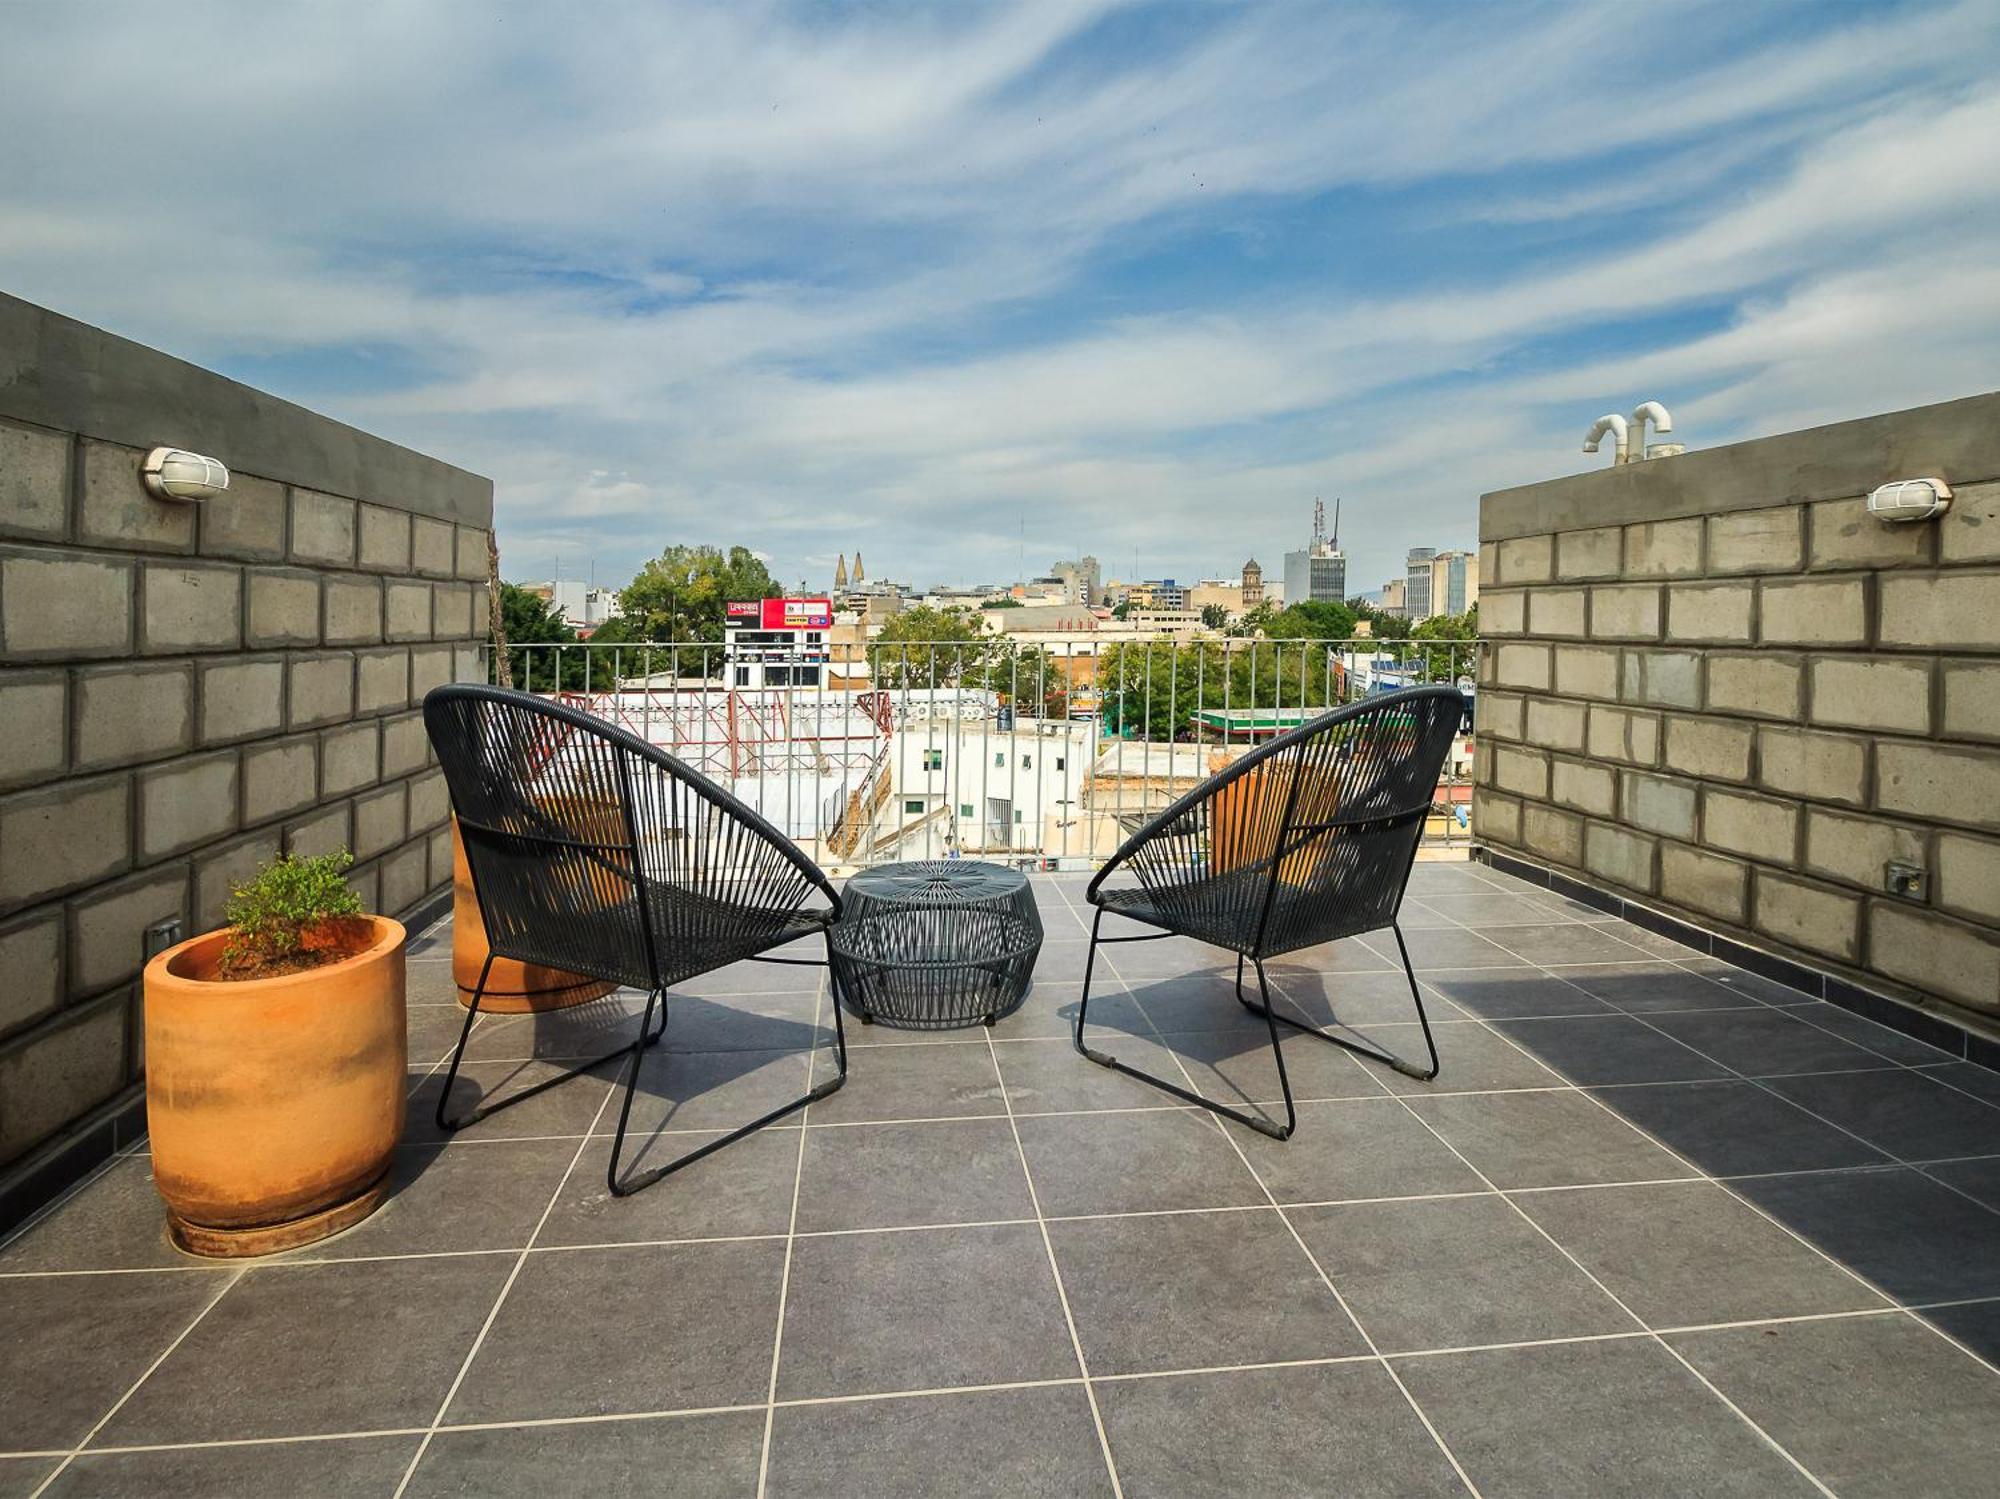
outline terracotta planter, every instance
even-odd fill
[[[618,986],[565,971],[496,957],[480,1002],[481,1012],[529,1013],[561,1009],[582,1004],[609,993]],[[455,817],[452,821],[453,867],[453,974],[460,1004],[469,1008],[490,948]]]
[[[404,1122],[406,1086],[405,929],[387,917],[365,917],[375,936],[365,951],[315,970],[273,978],[224,983],[213,977],[229,933],[213,931],[158,954],[145,968],[145,1031],[149,1132],[156,1185],[166,1202],[173,1241],[194,1254],[228,1257],[268,1253],[315,1241],[361,1220],[380,1203]]]

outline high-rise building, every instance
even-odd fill
[[[1399,616],[1405,614],[1405,598],[1406,578],[1394,578],[1387,581],[1381,590],[1379,607],[1386,613]]]
[[[1065,602],[1088,606],[1098,603],[1102,596],[1100,564],[1094,556],[1086,555],[1074,560],[1054,562],[1049,569],[1049,576],[1061,580],[1065,588]]]
[[[1338,499],[1334,531],[1331,540],[1324,534],[1324,505],[1315,501],[1314,526],[1311,542],[1306,550],[1284,553],[1284,599],[1288,605],[1311,601],[1344,602],[1346,595],[1345,557],[1337,545]]]
[[[1430,598],[1433,614],[1461,616],[1476,604],[1478,596],[1478,560],[1476,552],[1453,550],[1437,553],[1430,562]]]
[[[1436,548],[1414,547],[1407,552],[1404,603],[1406,615],[1413,622],[1419,622],[1433,615],[1432,561],[1437,555]]]

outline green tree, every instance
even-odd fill
[[[1012,609],[1025,607],[1022,601],[1007,597],[984,600],[979,607],[984,610]]]
[[[1427,645],[1416,647],[1412,653],[1412,663],[1421,673],[1417,680],[1432,682],[1451,682],[1462,676],[1471,676],[1476,666],[1475,650],[1468,644],[1452,645]],[[1469,642],[1477,639],[1477,604],[1464,614],[1433,616],[1416,624],[1411,631],[1412,641]]]
[[[1207,628],[1220,631],[1229,624],[1229,613],[1225,606],[1214,603],[1203,606],[1200,614],[1201,622]]]
[[[919,688],[987,684],[984,677],[1001,643],[984,631],[976,616],[969,610],[918,605],[897,612],[869,645],[875,680],[879,686]]]
[[[1271,640],[1350,639],[1355,634],[1356,614],[1347,605],[1328,600],[1309,601],[1289,605],[1268,618],[1263,625],[1263,635]]]
[[[625,623],[621,631],[624,640],[722,642],[727,603],[781,596],[782,590],[764,565],[747,547],[731,546],[726,553],[712,546],[674,545],[646,564],[619,595]]]
[[[1199,708],[1259,712],[1329,709],[1345,699],[1345,675],[1336,653],[1316,641],[1252,640],[1242,644],[1202,641],[1180,646],[1169,642],[1122,642],[1109,646],[1098,659],[1097,680],[1106,732],[1120,737],[1159,740],[1192,738],[1192,717]]]
[[[1348,600],[1348,608],[1353,611],[1358,619],[1368,623],[1375,638],[1386,640],[1408,639],[1412,631],[1412,624],[1405,616],[1390,613],[1360,598]]]
[[[501,616],[514,685],[526,691],[584,690],[588,688],[608,688],[614,683],[611,661],[583,646],[560,610],[536,593],[504,581],[500,586]],[[489,681],[498,681],[498,652],[489,660]]]

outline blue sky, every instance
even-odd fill
[[[785,580],[827,581],[837,550],[907,582],[998,580],[1087,548],[1115,575],[1217,575],[1303,542],[1314,496],[1341,496],[1352,587],[1375,587],[1412,544],[1470,545],[1479,492],[1589,466],[1577,445],[1594,415],[1660,398],[1694,447],[1968,394],[2000,385],[2000,11],[1995,4],[1330,5],[1272,4],[337,6],[43,4],[0,5],[0,285],[495,477],[505,571],[621,580],[668,542],[747,543]],[[161,87],[172,58],[200,59],[180,100]]]

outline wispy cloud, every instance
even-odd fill
[[[508,565],[539,572],[556,553],[611,578],[670,540],[740,541],[766,549],[788,579],[865,543],[873,570],[913,579],[1006,575],[1078,545],[1149,571],[1203,573],[1297,545],[1312,494],[1344,494],[1353,578],[1386,577],[1407,544],[1469,542],[1478,491],[1575,467],[1581,425],[1605,406],[1664,397],[1697,444],[1959,394],[1989,383],[2000,310],[2000,51],[1986,3],[1485,8],[1476,26],[1434,8],[1089,4],[831,9],[770,3],[542,9],[15,4],[0,10],[11,81],[0,114],[0,284],[496,475]],[[163,97],[161,56],[203,56],[209,85],[198,101]]]

